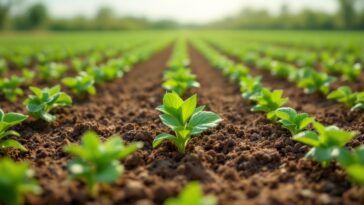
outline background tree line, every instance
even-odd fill
[[[139,17],[118,17],[111,8],[105,7],[101,7],[93,18],[87,18],[83,16],[79,16],[69,19],[52,18],[43,4],[37,3],[29,6],[17,14],[11,14],[11,10],[23,4],[25,0],[0,0],[0,29],[7,30],[32,30],[37,29],[62,31],[63,30],[86,30],[121,30],[144,29],[161,29],[184,28],[213,28],[236,29],[311,29],[330,30],[337,29],[360,30],[364,29],[364,0],[337,0],[340,8],[334,13],[327,13],[320,11],[309,9],[305,9],[297,13],[290,12],[289,8],[285,5],[282,5],[280,12],[274,15],[265,10],[259,10],[248,8],[244,8],[238,13],[215,22],[204,25],[185,25],[169,20],[151,21],[145,18]]]

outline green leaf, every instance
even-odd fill
[[[352,180],[353,181],[358,184],[362,186],[364,186],[364,165],[362,164],[356,164],[349,166],[345,168],[346,173],[347,173]]]
[[[183,104],[183,100],[175,93],[167,93],[164,95],[163,102],[164,107],[177,109]]]
[[[0,143],[0,147],[1,149],[12,148],[18,149],[22,151],[26,152],[27,150],[24,146],[17,141],[16,140],[8,139],[9,140],[1,141]]]
[[[160,133],[162,134],[157,135],[153,141],[152,145],[153,147],[154,148],[155,148],[160,145],[163,141],[168,140],[173,141],[171,142],[175,142],[176,138],[174,135],[169,134],[165,133]]]
[[[310,145],[315,147],[320,145],[319,138],[318,134],[316,132],[310,131],[305,131],[303,132],[296,134],[298,135],[293,136],[293,139],[304,144]]]
[[[40,89],[36,87],[31,86],[31,87],[28,88],[38,97],[41,98],[43,95],[43,91]]]
[[[169,127],[174,130],[178,129],[178,128],[183,126],[179,120],[173,116],[165,114],[161,114],[163,115],[160,115],[160,119],[162,120],[163,124],[167,125]]]
[[[23,121],[27,119],[28,117],[28,116],[20,114],[21,113],[14,113],[10,112],[10,113],[5,114],[3,118],[3,121],[8,123],[12,125],[14,125],[18,124]]]
[[[186,123],[187,121],[192,115],[195,111],[197,103],[197,99],[196,95],[193,95],[182,104],[181,107],[182,123]]]
[[[222,120],[218,115],[212,112],[205,111],[201,111],[193,115],[190,120],[188,124],[188,128],[189,126],[192,130],[191,134],[194,135],[199,134],[204,131],[210,128],[217,126],[219,122],[223,121]]]

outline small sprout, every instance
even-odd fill
[[[23,194],[29,193],[40,194],[42,190],[41,189],[37,182],[33,177],[34,173],[29,167],[27,163],[23,162],[15,163],[11,159],[7,158],[0,159],[0,201],[7,205],[20,205],[24,203]]]
[[[248,75],[247,76],[240,79],[240,88],[243,98],[246,99],[250,100],[255,98],[260,95],[261,91],[263,88],[262,84],[261,83],[261,78],[260,76],[256,77],[252,77]]]
[[[76,157],[69,162],[67,166],[72,179],[80,180],[86,184],[89,193],[92,197],[96,197],[98,195],[99,187],[99,183],[111,183],[116,181],[123,173],[123,167],[120,163],[119,160],[123,159],[133,153],[138,149],[142,147],[142,143],[132,143],[125,146],[120,136],[111,136],[106,142],[102,143],[96,133],[92,132],[86,132],[82,137],[81,145],[72,144],[68,145],[63,149],[66,152]]]
[[[28,85],[32,84],[33,79],[35,76],[35,72],[28,69],[29,68],[24,68],[22,71],[22,77],[24,81],[24,84]]]
[[[55,79],[59,79],[63,76],[67,69],[65,65],[58,63],[56,63],[52,62],[52,63],[44,65],[42,65],[39,67],[38,68],[37,73],[41,79],[48,82]]]
[[[332,92],[326,97],[329,99],[337,100],[339,102],[343,103],[348,107],[350,108],[354,106],[357,98],[357,94],[353,93],[349,86],[343,86]]]
[[[189,69],[182,67],[178,67],[180,68],[176,68],[166,71],[163,77],[167,80],[163,83],[163,86],[166,90],[175,92],[176,93],[181,96],[183,96],[185,92],[189,89],[193,87],[197,87],[201,86],[199,84],[196,80],[196,76],[192,74],[190,70]]]
[[[271,91],[265,88],[264,87],[261,91],[260,95],[256,96],[253,100],[257,102],[257,106],[256,104],[251,110],[255,112],[258,111],[262,111],[267,113],[267,117],[269,120],[276,121],[276,109],[277,109],[282,106],[288,102],[288,98],[283,98],[283,90],[277,90]]]
[[[49,113],[53,108],[67,106],[72,104],[72,100],[70,96],[63,92],[60,92],[60,86],[58,85],[51,88],[40,89],[36,87],[30,87],[30,90],[35,94],[29,96],[24,102],[28,111],[29,115],[37,119],[42,119],[48,122],[52,122],[57,118]]]
[[[197,102],[197,98],[196,94],[184,101],[175,93],[165,93],[163,100],[163,104],[156,109],[163,113],[160,117],[163,123],[174,131],[175,135],[164,133],[160,134],[154,139],[153,144],[153,148],[159,146],[163,141],[168,140],[173,142],[177,148],[180,153],[185,153],[185,149],[192,135],[197,135],[210,128],[217,126],[222,120],[218,115],[212,112],[204,111],[204,105],[196,108]]]
[[[349,81],[353,81],[357,80],[360,75],[362,71],[362,67],[360,63],[357,63],[353,65],[349,64],[348,65],[346,64],[341,67],[342,71],[341,71],[343,75],[342,74],[342,79],[345,80]]]
[[[288,78],[290,74],[296,72],[296,68],[294,66],[280,62],[274,61],[272,62],[271,63],[271,73],[272,75],[284,78]]]
[[[17,97],[23,95],[23,90],[19,87],[22,85],[23,81],[23,79],[14,75],[9,78],[0,79],[0,91],[5,97],[5,98],[11,102],[14,102],[19,98]]]
[[[8,113],[4,113],[2,109],[0,109],[0,149],[10,148],[14,148],[18,149],[22,151],[27,151],[27,149],[17,141],[12,139],[3,140],[3,138],[9,136],[13,136],[20,137],[19,133],[13,130],[7,130],[10,128],[22,122],[28,118],[28,116],[20,114],[21,113],[11,113],[13,112]]]
[[[304,131],[299,133],[293,137],[294,140],[313,147],[306,155],[307,158],[311,158],[316,161],[320,162],[322,166],[326,167],[330,162],[336,158],[340,157],[340,156],[344,151],[344,146],[357,134],[354,132],[349,132],[342,130],[335,126],[330,126],[326,127],[318,122],[314,122],[313,125],[317,132],[313,131]]]
[[[216,205],[217,201],[215,197],[211,196],[204,196],[203,191],[201,185],[197,182],[190,182],[190,183],[186,185],[177,198],[171,198],[167,199],[164,203],[164,205]]]
[[[290,131],[292,135],[294,135],[300,132],[306,128],[309,125],[314,122],[314,118],[309,116],[307,113],[297,113],[293,108],[287,107],[281,107],[283,108],[278,108],[275,112],[276,116],[279,118],[279,122],[283,125],[282,126]]]
[[[351,109],[352,111],[363,110],[364,110],[364,92],[361,92],[356,94],[356,99],[355,104]]]
[[[343,167],[347,174],[354,183],[358,184],[363,187],[364,187],[364,174],[363,176],[364,170],[364,147],[363,145],[359,147],[351,151],[351,152],[347,151],[343,152],[343,154],[338,158],[339,164]]]
[[[305,93],[309,93],[310,94],[318,91],[324,94],[326,94],[329,92],[330,86],[335,80],[335,78],[327,75],[326,73],[320,73],[313,70],[309,68],[305,68],[305,69],[300,70],[297,77],[298,85],[299,87],[304,88]]]
[[[62,81],[63,84],[68,87],[75,93],[78,95],[83,95],[81,94],[87,93],[91,95],[94,95],[96,92],[94,85],[95,82],[93,76],[86,74],[88,73],[82,72],[77,76],[73,78],[64,78]]]

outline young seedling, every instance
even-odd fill
[[[197,97],[198,96],[194,95],[184,101],[180,98],[178,94],[174,93],[165,93],[163,100],[163,105],[157,107],[157,110],[163,113],[160,117],[163,123],[174,131],[175,135],[164,133],[160,134],[154,139],[153,144],[153,148],[159,146],[163,141],[168,140],[174,143],[180,153],[185,153],[186,146],[193,135],[197,135],[210,128],[217,126],[222,120],[217,114],[207,111],[203,111],[205,106],[196,107],[197,103]]]
[[[56,79],[60,79],[63,76],[67,69],[65,65],[58,63],[56,63],[52,62],[52,63],[40,66],[37,71],[38,71],[37,73],[41,79],[48,82],[48,81]]]
[[[284,98],[282,97],[283,93],[283,90],[277,90],[271,91],[265,88],[264,87],[261,91],[260,95],[257,96],[252,100],[256,101],[257,105],[256,105],[251,109],[253,112],[260,111],[267,113],[267,117],[269,120],[276,121],[276,112],[275,112],[278,108],[282,106],[288,102],[288,98]]]
[[[345,80],[349,81],[353,81],[357,80],[360,75],[362,71],[362,67],[360,63],[357,63],[353,65],[349,64],[344,65],[341,67],[342,71],[342,79]]]
[[[309,116],[307,113],[297,113],[293,108],[287,107],[281,107],[283,108],[278,108],[275,112],[276,115],[283,127],[289,130],[290,131],[292,136],[302,131],[309,125],[314,122],[314,118]]]
[[[117,180],[123,174],[123,167],[119,161],[131,154],[141,147],[142,143],[132,143],[126,146],[123,142],[120,136],[112,136],[104,143],[101,142],[97,134],[93,132],[87,132],[83,135],[81,145],[72,144],[68,145],[63,150],[76,158],[69,162],[67,166],[72,179],[80,180],[86,184],[88,192],[92,197],[97,197],[100,183],[111,183]]]
[[[12,139],[8,139],[4,140],[3,138],[7,137],[8,136],[13,136],[20,137],[19,133],[13,130],[8,129],[22,122],[28,118],[28,116],[20,114],[21,113],[11,113],[13,112],[8,113],[4,113],[2,109],[0,109],[0,149],[10,148],[14,148],[18,149],[22,151],[27,151],[27,149],[17,141]]]
[[[347,151],[342,153],[342,155],[338,160],[340,164],[345,170],[347,174],[353,182],[360,185],[364,188],[364,174],[363,176],[364,170],[364,146],[362,145],[351,152]]]
[[[344,103],[347,107],[352,108],[355,104],[357,98],[357,94],[352,92],[351,88],[347,86],[343,86],[332,92],[326,97],[329,99],[337,100],[339,102]]]
[[[349,132],[342,130],[335,126],[330,126],[326,127],[318,122],[314,122],[313,125],[317,132],[313,131],[304,131],[299,133],[293,137],[294,140],[313,147],[305,156],[314,160],[321,163],[322,166],[325,167],[333,160],[339,157],[344,151],[344,147],[356,134],[356,132]]]
[[[240,79],[240,90],[244,99],[252,100],[253,99],[260,95],[261,91],[263,88],[262,84],[261,83],[261,78],[260,76],[256,77],[252,77],[249,75],[247,75],[247,76]]]
[[[186,185],[177,198],[170,198],[165,201],[164,205],[216,205],[217,203],[217,199],[212,196],[204,196],[203,191],[200,184],[197,182],[190,182],[190,183]]]
[[[355,105],[350,109],[353,111],[364,110],[364,92],[361,92],[356,94],[356,98]]]
[[[23,95],[23,91],[20,87],[23,82],[23,79],[16,76],[11,76],[11,78],[8,78],[0,79],[0,91],[5,97],[5,98],[11,102],[14,102],[19,98],[17,97]]]
[[[200,85],[196,80],[196,76],[192,74],[190,70],[182,67],[178,68],[176,68],[165,72],[164,78],[167,80],[163,83],[163,86],[166,90],[174,92],[181,96],[183,96],[185,92],[189,89],[193,87],[199,87]]]
[[[27,163],[23,162],[15,163],[11,159],[7,158],[0,159],[0,201],[7,205],[20,205],[24,203],[23,195],[27,193],[31,193],[38,194],[42,192],[41,188],[33,177],[34,173],[29,167]]]
[[[79,75],[73,78],[69,77],[70,78],[64,78],[62,81],[63,84],[71,89],[75,94],[80,95],[87,93],[91,95],[94,95],[96,92],[94,85],[95,82],[93,76],[86,74],[88,73],[82,72]]]
[[[65,93],[60,91],[60,86],[58,85],[51,88],[40,89],[36,87],[30,87],[30,90],[35,94],[29,96],[24,102],[28,111],[29,115],[37,119],[42,119],[47,122],[51,122],[57,118],[49,113],[53,109],[57,107],[62,107],[67,106],[72,104],[72,100],[70,96]]]
[[[319,73],[311,69],[307,68],[306,69],[300,70],[298,76],[298,86],[302,88],[304,88],[305,93],[309,93],[310,94],[318,91],[324,94],[326,94],[329,92],[330,86],[335,80],[335,78],[327,75],[326,73]]]
[[[22,78],[24,82],[25,85],[29,85],[32,84],[33,79],[35,76],[35,72],[28,69],[29,68],[26,68],[22,69]]]

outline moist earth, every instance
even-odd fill
[[[238,85],[231,82],[218,71],[210,66],[208,62],[196,49],[189,45],[188,49],[190,54],[192,71],[196,74],[202,87],[188,91],[186,97],[197,92],[199,104],[207,105],[207,109],[219,114],[224,120],[219,126],[193,138],[187,148],[187,154],[183,155],[179,154],[173,144],[166,142],[156,149],[152,149],[153,137],[162,132],[171,132],[160,121],[155,107],[161,104],[164,91],[162,87],[164,69],[172,50],[171,45],[143,63],[136,65],[134,69],[121,78],[98,87],[97,94],[86,99],[76,99],[72,107],[56,109],[57,121],[52,124],[30,120],[15,128],[23,136],[18,140],[30,150],[26,154],[11,149],[0,154],[18,160],[27,160],[35,171],[36,177],[43,188],[43,193],[38,196],[30,195],[26,196],[26,204],[102,204],[153,205],[162,204],[166,198],[176,196],[188,181],[201,181],[205,193],[216,196],[220,205],[248,204],[281,204],[285,205],[316,204],[361,204],[361,193],[359,187],[351,185],[346,177],[344,171],[334,164],[324,169],[317,163],[302,159],[309,148],[290,139],[289,132],[267,120],[263,113],[255,113],[250,111],[252,104],[241,97]],[[93,130],[105,139],[114,134],[118,134],[128,143],[134,141],[143,142],[144,147],[124,160],[125,172],[118,181],[110,185],[102,186],[99,196],[95,198],[88,197],[84,183],[69,181],[66,166],[71,157],[63,152],[63,147],[70,143],[79,143],[82,135],[86,130]],[[352,113],[344,106],[328,100],[319,95],[307,95],[290,83],[274,77],[258,69],[252,68],[252,73],[262,75],[264,84],[275,89],[283,89],[286,96],[290,97],[289,105],[301,111],[309,113],[325,124],[334,124],[349,130],[358,130],[360,135],[347,146],[354,147],[364,143],[364,121],[362,113]],[[1,107],[6,111],[26,112],[21,103],[8,103],[1,99]]]

